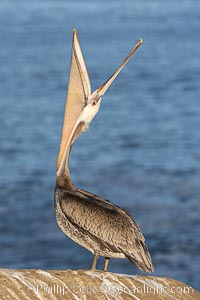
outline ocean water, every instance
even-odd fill
[[[141,1],[99,1],[57,1],[49,0],[43,1],[8,0],[0,2],[0,138],[0,267],[11,268],[77,269],[90,267],[92,258],[91,254],[65,237],[56,224],[53,201],[56,163],[59,145],[71,55],[71,40],[73,28],[77,28],[81,45],[89,72],[93,89],[99,87],[112,73],[140,37],[145,41],[103,98],[100,111],[91,125],[89,132],[83,134],[75,144],[70,159],[71,175],[75,184],[79,187],[100,195],[125,208],[132,214],[142,230],[151,254],[155,269],[154,275],[173,277],[200,290],[200,183],[200,55],[199,51],[200,47],[200,2],[193,0],[170,0],[166,2],[157,0]],[[141,274],[128,260],[112,259],[108,270],[115,272],[133,274]],[[97,267],[101,267],[102,259]]]

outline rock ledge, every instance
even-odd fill
[[[183,283],[170,278],[149,276],[131,276],[106,272],[97,271],[95,272],[83,270],[68,270],[64,271],[58,270],[22,270],[0,269],[0,299],[11,300],[15,299],[18,300],[64,300],[62,299],[77,300],[81,299],[88,300],[94,300],[102,299],[109,300],[118,299],[120,300],[127,299],[141,300],[146,299],[150,300],[163,299],[200,300],[200,293],[191,287]]]

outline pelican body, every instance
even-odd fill
[[[83,247],[92,252],[94,256],[91,269],[95,270],[99,255],[105,257],[103,268],[106,272],[110,258],[127,258],[141,270],[149,272],[153,272],[153,267],[150,255],[139,227],[127,211],[96,195],[81,189],[76,188],[71,179],[68,164],[70,151],[73,144],[77,138],[82,132],[87,130],[90,123],[98,111],[101,103],[102,97],[113,81],[128,61],[132,55],[141,44],[141,38],[121,64],[113,74],[102,86],[92,93],[89,77],[80,46],[76,30],[73,31],[71,64],[63,126],[57,164],[57,170],[55,194],[55,207],[57,223],[64,234]]]

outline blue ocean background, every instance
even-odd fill
[[[71,43],[73,28],[77,28],[81,45],[90,76],[93,90],[99,87],[112,73],[140,37],[145,41],[103,98],[100,111],[91,125],[89,132],[83,134],[74,145],[70,160],[71,175],[76,186],[102,196],[127,209],[138,223],[144,235],[151,254],[155,269],[154,275],[172,277],[200,289],[200,102],[200,2],[195,0],[144,1],[94,0],[79,1],[61,0],[29,1],[1,0],[0,8],[0,175],[0,268],[11,268],[77,269],[90,267],[92,258],[91,254],[65,237],[58,227],[55,219],[53,198],[55,185],[56,165],[68,79],[71,54]],[[141,274],[128,260],[112,259],[108,270],[114,272],[132,274]],[[101,267],[102,259],[97,267]]]

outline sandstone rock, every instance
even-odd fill
[[[107,300],[118,299],[120,300],[127,299],[141,300],[146,299],[150,300],[153,299],[167,299],[196,300],[200,299],[200,293],[191,287],[183,283],[170,278],[149,276],[131,276],[107,272],[95,271],[97,272],[82,270],[65,270],[67,271],[53,270],[48,271],[40,270],[20,270],[0,269],[0,300],[9,300],[13,299],[20,300],[51,300],[59,300],[63,299],[76,300],[82,299],[87,300],[94,300],[103,299]]]

